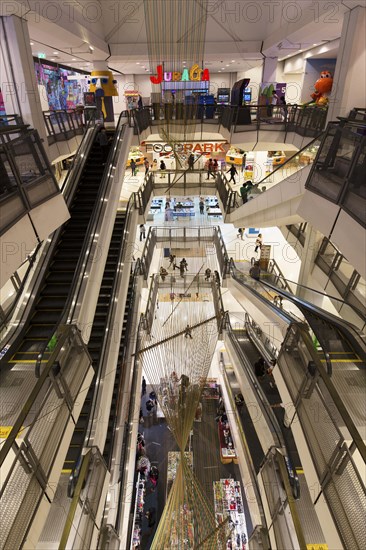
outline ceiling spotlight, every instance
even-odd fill
[[[231,65],[227,64],[226,67],[229,67]]]
[[[299,52],[302,52],[304,50],[300,49]]]
[[[140,65],[140,62],[136,62],[137,65]]]
[[[230,61],[233,63],[236,61],[234,60]]]
[[[76,61],[76,58],[72,58],[72,61]]]
[[[183,61],[183,64],[186,64],[186,61]]]
[[[56,51],[53,52],[54,55],[58,55],[58,52]]]
[[[30,42],[30,45],[34,45],[34,42]]]
[[[314,42],[313,46],[317,46],[319,44],[315,43]]]
[[[54,59],[56,58],[51,58],[52,61],[56,60]]]
[[[94,47],[90,45],[89,44],[89,49],[92,51],[94,51]]]

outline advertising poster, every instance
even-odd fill
[[[72,75],[77,76],[77,72],[36,62],[35,67],[37,82],[43,86],[45,95],[47,99],[49,110],[62,110],[73,109],[79,105],[83,105],[84,95],[88,88],[87,80],[80,75],[81,78],[69,79],[67,78]]]

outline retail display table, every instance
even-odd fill
[[[224,423],[220,421],[218,423],[218,430],[220,449],[220,456],[222,464],[232,463],[230,462],[238,463],[238,461],[235,449],[233,445],[230,429],[227,423]]]
[[[217,208],[212,208],[210,207],[207,213],[208,216],[221,216],[222,214],[221,209]]]
[[[241,483],[232,479],[220,479],[222,480],[213,482],[214,490],[215,514],[217,525],[229,518],[228,525],[230,532],[226,548],[233,550],[246,550],[248,537],[241,491]]]

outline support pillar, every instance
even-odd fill
[[[335,121],[337,116],[347,117],[352,108],[357,107],[364,107],[365,101],[366,77],[366,38],[365,34],[366,18],[366,7],[358,6],[344,14],[342,30],[333,83],[332,91],[329,100],[329,105],[327,121]]]
[[[301,259],[301,265],[298,280],[298,285],[308,286],[309,279],[311,272],[313,268],[315,257],[317,253],[318,249],[318,242],[323,236],[317,231],[308,223],[306,229],[305,236],[305,240],[302,252]],[[297,287],[296,295],[300,298],[305,298],[306,290],[300,287]]]
[[[263,64],[262,81],[264,83],[275,83],[276,81],[276,71],[277,67],[278,59],[277,57],[266,57]]]
[[[39,93],[36,79],[28,29],[26,21],[14,15],[0,17],[0,71],[1,79],[0,83],[7,115],[18,114],[22,116],[24,122],[37,129],[47,153],[48,146],[45,126]]]

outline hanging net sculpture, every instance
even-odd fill
[[[163,309],[161,301],[150,332],[143,335],[139,354],[144,371],[156,395],[169,427],[179,447],[181,455],[176,478],[170,492],[151,548],[157,550],[177,548],[185,548],[224,549],[227,538],[228,525],[224,522],[217,528],[213,510],[198,481],[188,466],[184,454],[205,383],[209,372],[218,337],[218,324],[213,301],[197,302],[193,298],[198,290],[202,291],[202,286],[206,285],[209,293],[211,282],[203,283],[203,276],[196,275],[189,286],[189,296],[192,296],[192,301],[166,303]],[[182,295],[179,280],[173,289],[176,296],[188,296],[187,290]]]

